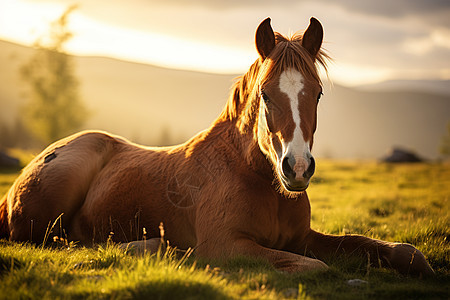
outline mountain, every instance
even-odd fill
[[[169,69],[99,57],[74,57],[76,72],[80,81],[81,95],[90,111],[90,119],[84,128],[106,130],[126,137],[134,141],[148,145],[176,143],[185,140],[197,132],[208,127],[225,105],[233,79],[237,75],[222,75]],[[437,158],[439,142],[446,133],[446,125],[450,120],[450,95],[443,93],[434,93],[425,88],[416,89],[419,85],[416,81],[415,88],[401,87],[389,89],[375,87],[358,89],[326,84],[324,95],[319,106],[318,117],[318,125],[313,154],[324,157],[372,159],[382,157],[392,146],[402,146],[417,152],[421,156],[431,159]],[[21,82],[18,74],[20,66],[33,54],[33,49],[0,40],[0,122],[12,126],[22,105],[26,105],[26,86]]]

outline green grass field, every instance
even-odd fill
[[[312,227],[323,232],[337,234],[354,233],[391,241],[412,243],[423,252],[436,272],[436,277],[423,279],[404,277],[390,270],[369,268],[364,260],[344,260],[326,261],[332,267],[326,271],[301,274],[286,274],[278,272],[265,262],[246,258],[238,258],[225,262],[218,262],[197,260],[192,256],[186,259],[172,252],[159,255],[134,256],[125,253],[112,244],[101,245],[96,248],[87,248],[60,243],[47,247],[0,241],[0,299],[37,299],[80,298],[105,299],[279,299],[283,298],[314,299],[450,299],[450,163],[393,165],[370,162],[350,162],[318,160],[317,173],[308,191],[312,207]],[[0,195],[5,193],[17,175],[17,171],[2,171],[0,175]],[[350,285],[347,281],[354,279],[364,280],[358,285]]]

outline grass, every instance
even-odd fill
[[[274,299],[289,298],[298,299],[448,299],[450,295],[450,232],[449,225],[450,167],[449,163],[389,165],[372,162],[336,161],[318,161],[318,170],[308,191],[312,207],[312,227],[323,232],[337,234],[356,233],[391,241],[412,243],[423,252],[436,272],[436,277],[424,279],[404,277],[391,270],[368,268],[365,262],[360,260],[337,260],[326,262],[331,266],[330,270],[303,274],[286,274],[278,272],[265,262],[256,259],[238,258],[225,262],[218,262],[181,258],[172,250],[165,254],[136,256],[126,254],[115,245],[108,243],[95,248],[87,248],[59,243],[45,248],[34,245],[0,241],[0,299],[112,299]],[[17,175],[17,170],[4,171],[0,175],[0,195],[4,194]],[[353,279],[364,280],[354,287],[347,282]]]

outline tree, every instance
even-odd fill
[[[56,21],[52,22],[48,36],[39,38],[35,44],[37,52],[21,69],[21,78],[30,85],[29,102],[23,109],[24,122],[34,135],[47,144],[74,132],[80,128],[87,119],[87,111],[80,99],[79,92],[79,83],[74,73],[72,58],[64,50],[64,44],[72,37],[72,33],[67,29],[68,16],[77,6],[70,6]]]

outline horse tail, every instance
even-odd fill
[[[4,238],[8,239],[10,235],[9,227],[8,222],[7,200],[7,193],[1,198],[0,203],[0,239]]]

